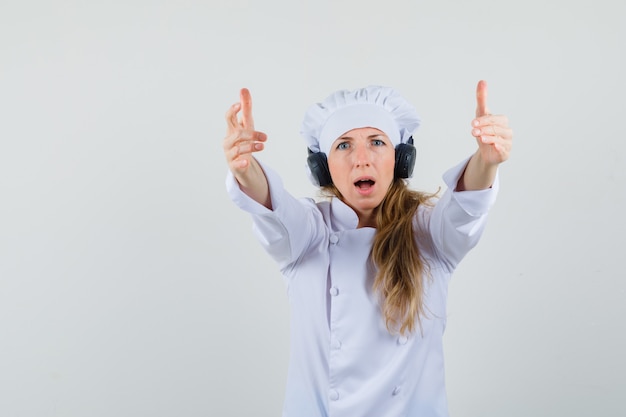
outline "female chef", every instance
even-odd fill
[[[251,215],[255,233],[261,245],[277,263],[286,283],[290,307],[290,356],[283,417],[393,417],[398,416],[441,417],[448,415],[444,376],[442,337],[446,322],[447,287],[452,273],[465,255],[477,244],[498,190],[497,167],[509,157],[513,135],[505,116],[490,114],[486,106],[487,86],[480,80],[476,90],[477,108],[471,131],[477,142],[477,151],[442,176],[447,188],[441,197],[409,189],[407,179],[412,174],[415,157],[412,135],[420,124],[415,109],[392,88],[377,86],[335,92],[306,111],[301,131],[309,150],[308,167],[310,177],[330,198],[319,201],[293,198],[284,188],[279,175],[252,154],[264,149],[267,135],[254,129],[251,95],[247,89],[240,90],[240,100],[226,112],[227,134],[222,144],[229,168],[226,186],[233,203]]]

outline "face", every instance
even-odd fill
[[[388,136],[376,128],[359,128],[348,131],[334,142],[328,156],[328,165],[333,182],[344,198],[345,203],[356,211],[362,225],[363,221],[372,220],[373,210],[381,203],[394,179],[395,149]]]

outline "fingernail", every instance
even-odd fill
[[[477,127],[481,124],[480,123],[479,121],[475,119],[475,121],[474,119],[472,123],[473,125],[473,126]]]
[[[481,131],[480,129],[473,129],[472,131],[472,135],[476,136],[480,135]]]

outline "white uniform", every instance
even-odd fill
[[[227,176],[227,189],[235,204],[252,215],[255,233],[262,245],[278,264],[285,280],[291,310],[290,331],[290,357],[283,417],[443,417],[448,415],[444,378],[444,364],[442,338],[446,322],[446,301],[450,276],[462,258],[478,241],[485,225],[487,212],[495,200],[498,187],[497,179],[492,188],[479,191],[452,192],[468,160],[445,173],[443,178],[448,188],[433,208],[424,206],[419,208],[414,221],[415,235],[421,250],[430,266],[431,280],[426,284],[425,297],[428,317],[422,319],[423,332],[417,331],[407,337],[392,335],[386,329],[376,295],[372,290],[375,269],[369,258],[375,228],[357,228],[358,219],[354,211],[338,199],[317,203],[311,199],[296,199],[286,192],[277,173],[263,165],[269,183],[273,211],[267,209],[241,192],[232,174]]]

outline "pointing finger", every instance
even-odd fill
[[[490,114],[486,104],[487,100],[487,84],[485,80],[480,80],[477,85],[476,94],[477,103],[476,112],[476,117],[479,117]]]
[[[240,97],[242,113],[242,126],[246,129],[254,130],[254,125],[252,113],[252,101],[250,91],[246,88],[242,88],[240,92]]]

